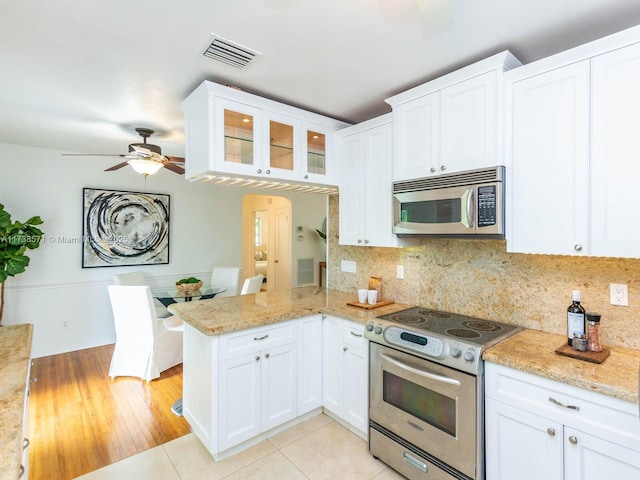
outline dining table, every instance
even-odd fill
[[[183,301],[185,302],[189,302],[193,300],[201,300],[214,298],[218,294],[226,291],[227,287],[216,287],[214,286],[201,288],[197,290],[189,291],[178,290],[174,285],[170,287],[160,287],[151,289],[152,296],[159,301],[166,307],[171,304]]]

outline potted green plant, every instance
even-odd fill
[[[11,216],[4,208],[4,205],[0,204],[0,322],[1,326],[4,306],[5,282],[8,278],[24,272],[29,264],[30,258],[25,255],[26,250],[38,248],[42,239],[43,233],[37,226],[43,223],[39,216],[32,217],[25,222],[12,221]]]

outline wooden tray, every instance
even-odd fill
[[[604,348],[601,352],[585,351],[584,352],[575,350],[574,351],[573,347],[567,344],[564,344],[555,350],[555,353],[561,355],[593,363],[601,364],[610,354],[610,349]]]
[[[382,300],[377,302],[377,303],[372,305],[367,303],[361,303],[357,301],[355,301],[347,302],[347,305],[353,306],[369,310],[373,309],[392,304],[395,302],[391,300]]]

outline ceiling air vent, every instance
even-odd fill
[[[238,69],[245,69],[261,57],[262,53],[248,48],[244,46],[214,34],[211,34],[201,51],[204,56],[223,63]]]

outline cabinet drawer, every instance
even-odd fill
[[[254,352],[260,351],[266,348],[271,348],[293,342],[298,341],[298,326],[296,321],[288,321],[263,327],[259,327],[227,334],[220,336],[219,351],[219,359],[223,360]]]
[[[360,348],[366,348],[367,345],[367,341],[364,337],[364,325],[349,321],[345,320],[343,326],[343,341],[347,344]]]
[[[640,451],[640,424],[637,405],[618,399],[555,381],[536,375],[486,362],[485,376],[486,384],[486,396],[507,404],[576,428],[589,433]]]

